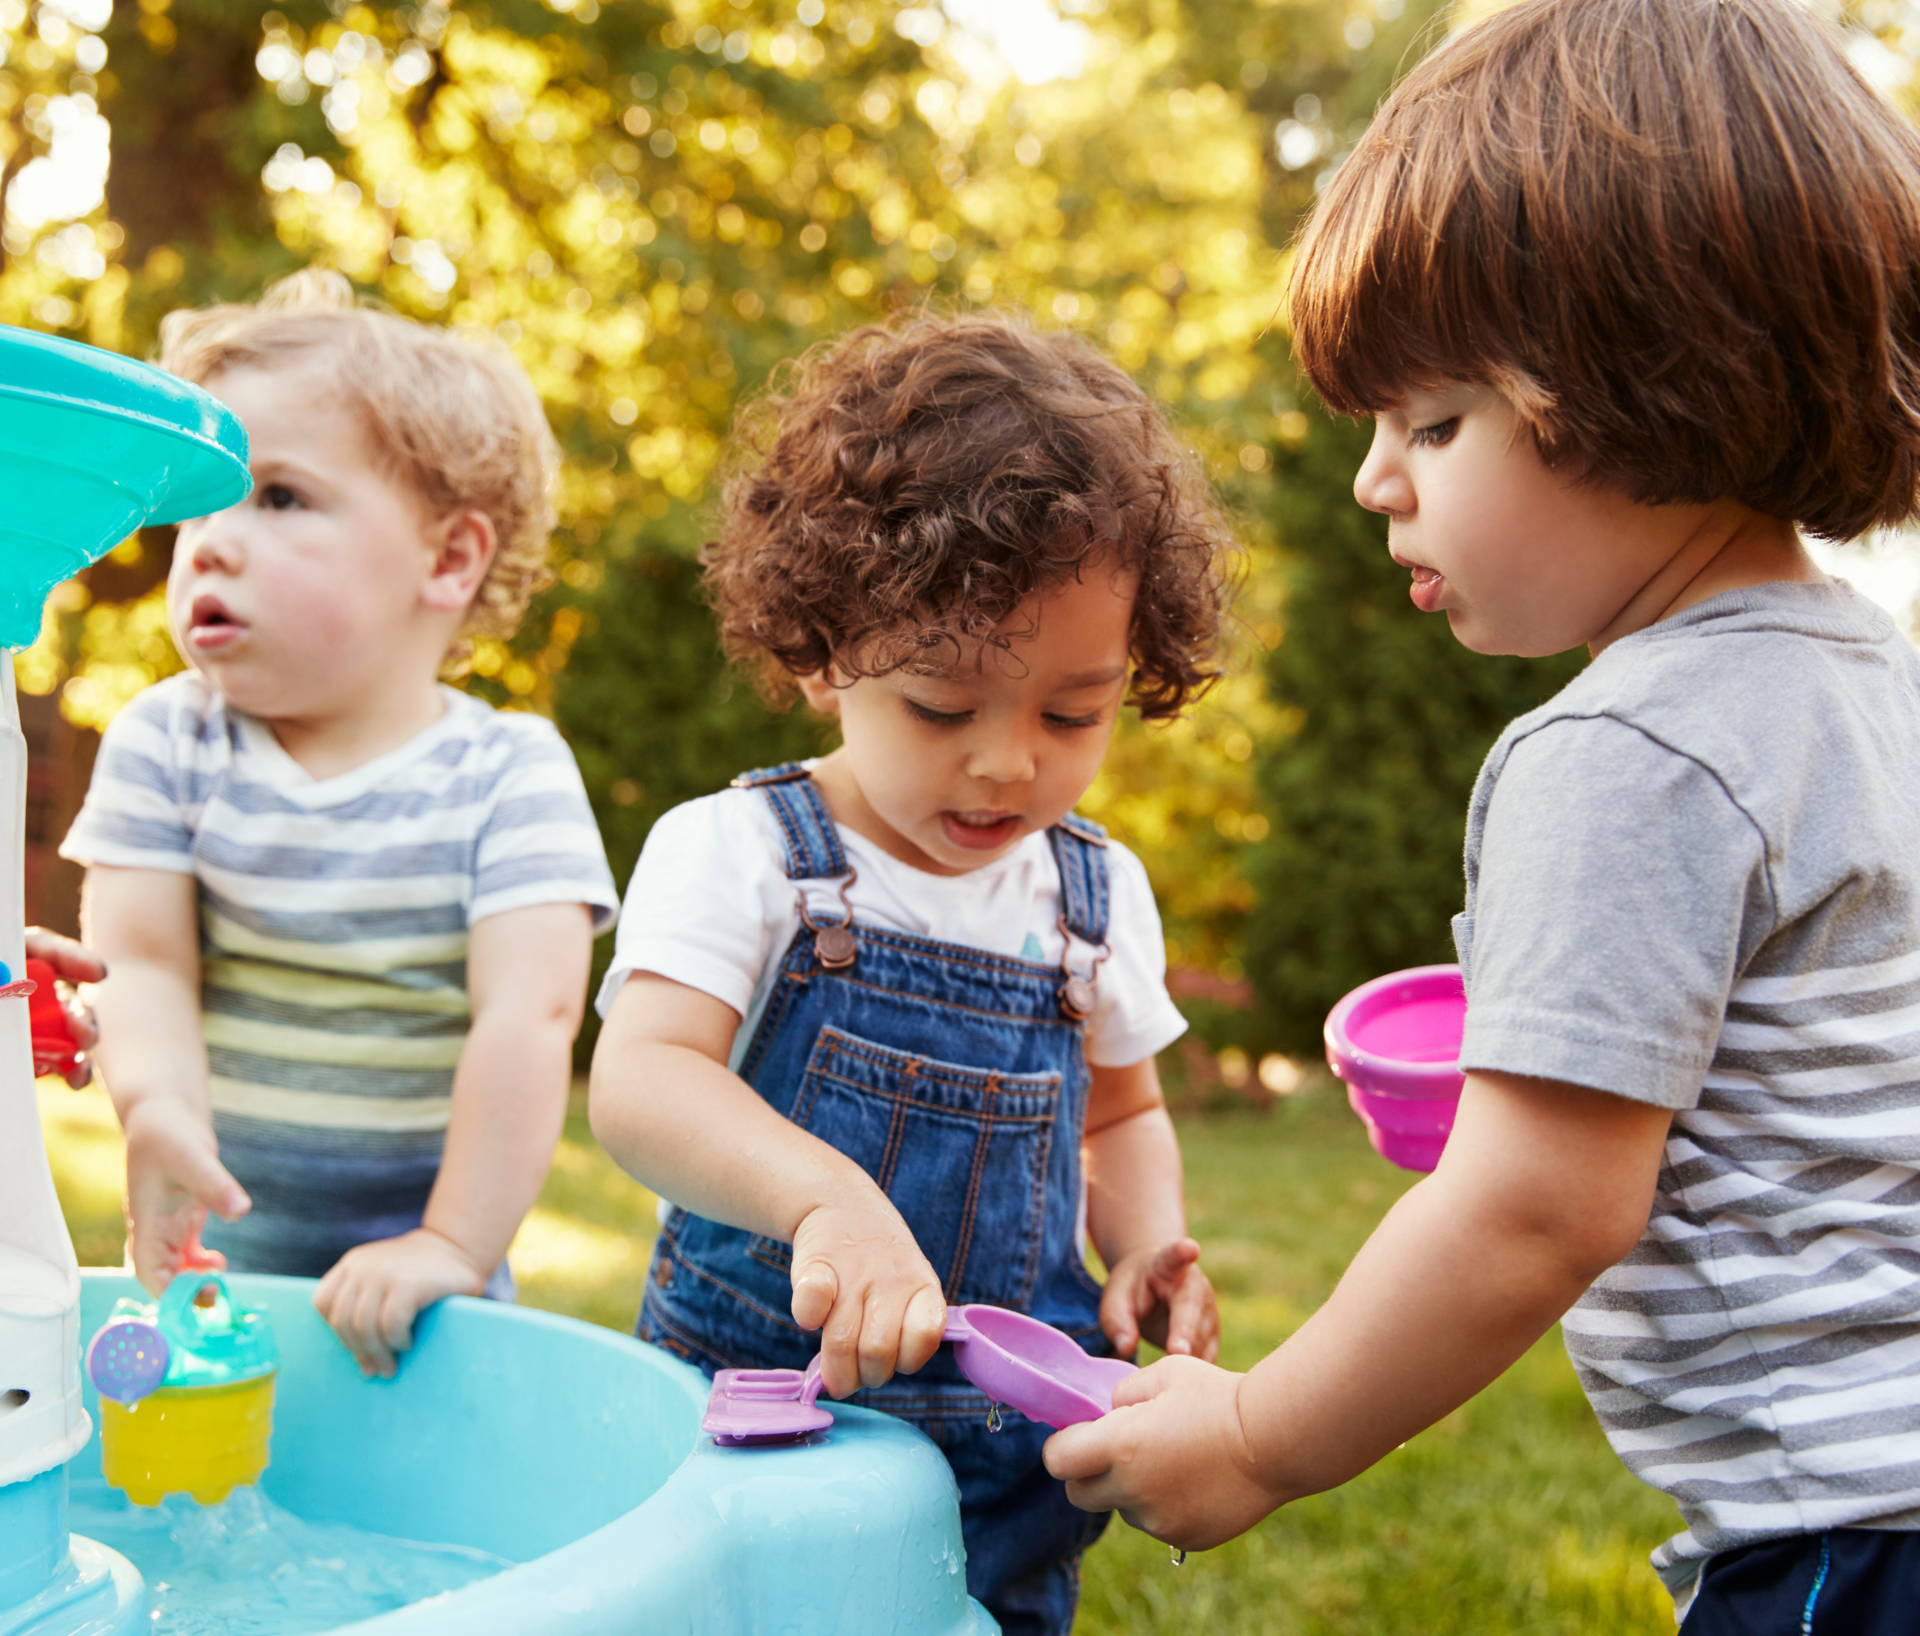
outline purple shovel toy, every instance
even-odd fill
[[[1111,1410],[1114,1387],[1137,1366],[1117,1359],[1091,1357],[1060,1330],[1018,1312],[978,1304],[949,1307],[943,1341],[952,1344],[960,1371],[997,1406],[1008,1405],[1029,1419],[1058,1429],[1098,1418]],[[821,1388],[821,1364],[817,1354],[806,1370],[722,1370],[716,1375],[702,1429],[727,1446],[791,1441],[832,1425],[832,1416],[816,1402]]]
[[[1325,1027],[1327,1058],[1332,1071],[1347,1084],[1350,1104],[1363,1121],[1375,1150],[1402,1168],[1429,1172],[1435,1169],[1453,1122],[1464,1080],[1457,1066],[1467,1006],[1461,970],[1457,965],[1437,965],[1396,972],[1366,983],[1343,998],[1329,1014]]]

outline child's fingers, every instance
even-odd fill
[[[381,1301],[378,1336],[382,1344],[397,1366],[398,1356],[413,1346],[413,1323],[419,1309],[418,1304],[407,1293],[391,1287]]]
[[[373,1280],[359,1280],[353,1293],[348,1326],[341,1336],[366,1373],[388,1377],[393,1373],[395,1360],[381,1333],[381,1308],[385,1293]]]
[[[900,1347],[896,1367],[900,1373],[915,1373],[931,1359],[941,1343],[946,1323],[946,1304],[939,1286],[925,1283],[910,1297],[902,1326]]]
[[[208,1152],[182,1144],[169,1158],[167,1181],[192,1195],[195,1201],[229,1222],[243,1215],[251,1208],[250,1198],[223,1165]]]
[[[1146,1402],[1159,1395],[1173,1381],[1172,1369],[1165,1359],[1153,1365],[1123,1378],[1115,1385],[1112,1402],[1115,1409]]]
[[[82,1053],[89,1052],[99,1041],[99,1032],[97,1018],[93,1008],[73,994],[62,999],[62,1008],[75,1049]]]
[[[1049,1474],[1069,1485],[1069,1496],[1075,1505],[1088,1508],[1081,1495],[1109,1474],[1114,1463],[1111,1428],[1098,1421],[1080,1423],[1056,1433],[1043,1445],[1043,1461]]]
[[[1175,1285],[1169,1300],[1168,1338],[1165,1349],[1168,1353],[1201,1356],[1211,1340],[1217,1352],[1217,1310],[1210,1282],[1194,1267]]]
[[[155,1212],[142,1221],[130,1215],[127,1247],[136,1279],[150,1292],[159,1294],[181,1266],[183,1247],[192,1235],[194,1223],[191,1218],[203,1212],[191,1211],[185,1221]]]
[[[1163,1295],[1172,1291],[1190,1266],[1198,1261],[1201,1251],[1198,1242],[1190,1237],[1184,1237],[1164,1245],[1153,1257],[1146,1274],[1148,1282]]]
[[[870,1294],[864,1306],[858,1341],[859,1380],[862,1387],[873,1387],[885,1384],[894,1372],[901,1342],[905,1313],[904,1305],[894,1299]]]
[[[838,1298],[839,1284],[837,1273],[829,1262],[813,1260],[792,1269],[793,1292],[791,1310],[796,1323],[804,1330],[818,1329],[825,1324]]]
[[[1130,1358],[1140,1342],[1138,1303],[1143,1292],[1139,1282],[1122,1267],[1110,1277],[1101,1295],[1099,1314],[1100,1325],[1118,1357]]]
[[[850,1298],[840,1301],[822,1329],[821,1359],[823,1385],[830,1396],[837,1400],[847,1397],[862,1385],[860,1346],[864,1322],[864,1304]]]
[[[107,976],[107,966],[93,951],[75,940],[39,927],[25,929],[24,945],[27,956],[49,964],[62,979],[70,983],[96,983]]]

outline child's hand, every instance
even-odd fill
[[[153,1294],[163,1290],[174,1274],[192,1266],[224,1267],[224,1258],[199,1248],[197,1237],[209,1210],[230,1221],[250,1210],[251,1200],[218,1160],[217,1142],[207,1121],[168,1096],[151,1096],[135,1104],[125,1115],[128,1251],[136,1278]]]
[[[312,1304],[354,1356],[365,1375],[390,1377],[396,1372],[398,1355],[413,1345],[412,1326],[418,1313],[447,1295],[481,1295],[488,1278],[453,1241],[424,1226],[394,1238],[365,1243],[346,1253],[322,1278]]]
[[[1212,1363],[1218,1356],[1219,1316],[1212,1285],[1198,1264],[1201,1248],[1193,1238],[1182,1238],[1155,1249],[1141,1249],[1125,1256],[1110,1271],[1100,1305],[1100,1323],[1119,1357],[1131,1357],[1142,1337],[1173,1355],[1190,1355]]]
[[[28,927],[23,934],[26,958],[47,963],[67,986],[103,981],[108,971],[104,962],[83,944],[42,928]],[[98,1041],[99,1031],[93,1009],[70,991],[59,998],[75,1048],[75,1060],[63,1073],[68,1084],[78,1090],[91,1082],[93,1071],[88,1055]]]
[[[792,1314],[803,1329],[822,1328],[822,1379],[832,1398],[844,1398],[860,1387],[882,1385],[896,1372],[913,1373],[926,1364],[942,1341],[946,1311],[940,1283],[896,1209],[875,1189],[871,1200],[855,1205],[821,1205],[808,1212],[795,1232],[792,1262]]]
[[[1066,1481],[1069,1501],[1087,1511],[1117,1510],[1135,1527],[1181,1549],[1205,1549],[1235,1537],[1275,1509],[1285,1497],[1258,1476],[1238,1410],[1238,1390],[1245,1377],[1187,1357],[1170,1356],[1119,1383],[1114,1392],[1115,1412],[1054,1434],[1044,1446],[1043,1457],[1049,1473]]]

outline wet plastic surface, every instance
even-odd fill
[[[268,1311],[280,1350],[272,1461],[259,1486],[267,1497],[308,1524],[342,1523],[393,1538],[455,1545],[507,1558],[517,1565],[483,1580],[350,1627],[359,1636],[628,1636],[636,1630],[724,1635],[773,1630],[808,1636],[871,1630],[906,1636],[986,1636],[996,1625],[966,1594],[956,1486],[943,1456],[918,1430],[873,1411],[830,1405],[831,1427],[800,1446],[726,1449],[699,1435],[709,1384],[697,1370],[631,1338],[553,1315],[460,1297],[442,1303],[419,1321],[416,1345],[393,1380],[367,1380],[311,1307],[313,1281],[240,1275],[229,1280],[237,1296]],[[119,1274],[83,1274],[82,1332],[90,1334],[135,1284]],[[76,1491],[98,1480],[98,1438],[71,1465]]]

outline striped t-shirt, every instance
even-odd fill
[[[454,1074],[470,1021],[465,969],[470,926],[492,915],[549,903],[587,903],[597,931],[611,924],[618,899],[572,754],[546,720],[500,711],[448,688],[440,720],[399,747],[339,776],[316,780],[285,753],[264,723],[231,710],[206,682],[190,672],[162,682],[136,698],[107,728],[83,808],[60,851],[79,863],[191,873],[199,884],[203,1028],[221,1159],[253,1197],[254,1209],[234,1225],[209,1221],[206,1239],[242,1269],[318,1275],[351,1246],[417,1226],[440,1161]]]
[[[1462,1066],[1567,1081],[1676,1110],[1645,1237],[1563,1320],[1565,1343],[1611,1444],[1634,1473],[1677,1499],[1686,1529],[1655,1552],[1655,1565],[1685,1605],[1706,1556],[1774,1537],[1845,1527],[1920,1529],[1920,658],[1882,612],[1837,583],[1766,585],[1715,597],[1613,645],[1553,701],[1509,726],[1488,757],[1469,809],[1467,910],[1456,926],[1470,997]]]

